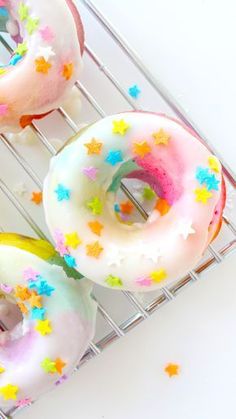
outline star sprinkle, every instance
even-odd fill
[[[71,196],[71,191],[67,188],[61,184],[58,184],[57,188],[54,192],[56,193],[57,197],[57,199],[59,202],[65,200],[69,200]]]
[[[43,196],[42,192],[32,192],[31,201],[37,205],[40,205],[42,202]]]
[[[92,138],[90,142],[83,145],[88,149],[88,155],[95,154],[99,155],[101,152],[102,151],[103,143],[102,143],[98,141],[94,138]]]
[[[55,383],[56,386],[63,384],[68,378],[66,374],[65,374],[61,376]]]
[[[78,235],[77,232],[72,232],[74,233],[66,234],[65,235],[65,245],[74,248],[72,249],[76,249],[78,246],[82,244],[82,241]]]
[[[136,84],[132,86],[128,89],[128,91],[129,93],[132,98],[137,99],[141,92],[141,91],[137,85]]]
[[[188,236],[195,233],[195,231],[192,227],[192,221],[190,220],[184,219],[180,219],[178,222],[176,231],[177,233],[177,234],[181,235],[184,239],[185,241],[188,237]]]
[[[77,265],[75,258],[68,254],[66,254],[65,256],[64,254],[64,259],[67,265],[71,268],[75,268]]]
[[[13,287],[10,286],[6,284],[0,284],[0,287],[3,292],[7,294],[11,294],[13,291]]]
[[[108,154],[106,158],[105,157],[105,162],[111,165],[112,166],[114,166],[119,163],[123,161],[123,155],[121,150],[110,150]]]
[[[31,312],[31,318],[34,320],[44,320],[45,315],[46,311],[44,308],[38,308],[34,307]]]
[[[49,285],[46,280],[41,279],[36,282],[34,282],[30,283],[29,288],[32,289],[36,288],[37,291],[39,295],[45,295],[49,297],[51,296],[52,292],[56,291],[54,287]]]
[[[98,197],[94,197],[92,200],[87,203],[87,207],[91,210],[94,215],[99,215],[101,214],[103,210],[103,206],[101,201]]]
[[[169,375],[170,379],[171,377],[179,375],[179,367],[180,369],[179,365],[170,363],[165,367],[164,371]]]
[[[14,54],[16,55],[12,56],[11,61],[10,59],[9,65],[14,66],[20,61],[22,60],[22,56],[18,54]]]
[[[206,181],[210,175],[209,168],[197,167],[196,172],[196,178],[201,185],[206,182]]]
[[[36,57],[40,57],[44,58],[44,60],[48,62],[50,58],[56,55],[54,51],[53,51],[51,46],[45,47],[39,46],[36,56]]]
[[[36,294],[37,293],[32,293],[31,298],[30,296],[28,303],[29,301],[30,306],[33,308],[42,308],[42,298],[41,296]]]
[[[87,223],[89,224],[88,225],[92,232],[98,236],[101,236],[101,233],[104,227],[103,224],[102,224],[98,221],[92,221]]]
[[[17,46],[16,50],[13,52],[16,54],[20,54],[18,55],[24,56],[27,52],[28,50],[27,43],[25,42],[21,43],[20,42]]]
[[[31,403],[32,405],[32,399],[30,398],[23,398],[25,399],[18,400],[16,403],[16,407],[18,408],[22,408],[30,405]]]
[[[221,166],[218,159],[214,156],[213,155],[208,158],[208,162],[210,169],[216,172],[217,173],[219,173],[221,168]]]
[[[13,190],[14,192],[15,193],[22,197],[27,193],[27,189],[25,184],[23,183],[25,182],[18,182],[20,183],[16,184]]]
[[[153,199],[156,195],[152,188],[148,186],[145,186],[143,190],[142,196],[143,198],[144,199],[149,201]]]
[[[18,303],[17,304],[17,305],[19,308],[22,314],[26,315],[27,313],[28,315],[28,309],[24,303],[20,302]]]
[[[36,71],[44,74],[48,74],[49,69],[53,66],[52,65],[46,61],[43,57],[41,57],[35,60],[36,70]]]
[[[162,216],[163,216],[168,213],[171,207],[170,206],[166,200],[162,198],[159,198],[156,203],[155,208],[161,215]]]
[[[93,257],[98,259],[100,255],[103,250],[103,248],[97,240],[96,242],[86,245],[87,252],[86,250],[87,257],[88,256]]]
[[[159,283],[163,281],[167,278],[167,274],[165,270],[164,269],[160,269],[156,271],[154,271],[150,274],[150,278],[154,281],[152,282]]]
[[[41,366],[46,373],[48,373],[52,374],[57,372],[56,365],[56,363],[49,358],[47,357],[41,362]]]
[[[31,294],[27,287],[24,287],[20,285],[17,285],[15,289],[15,297],[21,299],[23,301],[25,301],[29,299],[31,295]]]
[[[32,268],[30,267],[26,269],[23,272],[23,276],[24,280],[29,281],[37,281],[39,276],[39,272],[36,271]]]
[[[212,197],[212,193],[208,191],[206,187],[201,187],[203,188],[198,188],[194,191],[196,196],[196,201],[205,204],[209,201],[207,200]]]
[[[17,394],[19,390],[18,386],[10,385],[12,384],[7,384],[6,386],[2,387],[0,387],[0,394],[3,396],[4,400],[8,400],[13,399],[11,400],[16,400],[17,396]]]
[[[83,174],[89,178],[90,180],[95,181],[96,179],[97,174],[98,170],[98,169],[92,166],[88,167],[86,167],[82,169]]]
[[[123,282],[122,281],[119,277],[111,275],[109,275],[106,279],[105,281],[109,286],[114,287],[121,287],[123,286]]]
[[[127,131],[130,127],[123,119],[119,120],[115,120],[112,122],[113,126],[112,132],[114,133],[112,134],[118,134],[122,136],[124,136],[125,135]]]
[[[8,105],[6,104],[1,104],[0,102],[0,117],[3,116],[7,115],[8,111]]]
[[[0,374],[4,373],[5,372],[5,368],[1,365],[0,366]]]
[[[172,137],[161,128],[158,132],[152,134],[152,136],[154,139],[154,140],[155,145],[159,145],[162,144],[167,146],[170,139]]]
[[[39,30],[40,34],[41,34],[41,38],[46,42],[51,43],[54,39],[55,38],[54,33],[53,33],[51,28],[48,26],[45,27]]]
[[[61,375],[63,371],[63,369],[66,365],[66,363],[59,358],[58,357],[55,361],[55,366],[58,373],[59,374]]]
[[[206,183],[208,191],[215,190],[219,190],[219,186],[220,180],[217,180],[215,174],[210,175],[206,180]]]
[[[5,74],[7,71],[5,68],[0,68],[0,76]]]
[[[134,153],[142,158],[143,158],[148,154],[151,152],[151,148],[147,142],[148,141],[144,141],[139,143],[134,143],[133,146],[133,151]]]
[[[146,287],[147,286],[151,286],[152,284],[152,282],[150,278],[145,277],[141,277],[139,278],[135,281],[138,285]]]
[[[125,254],[121,249],[116,246],[109,246],[109,250],[107,256],[107,264],[109,267],[112,266],[120,266],[122,261],[125,259]]]
[[[153,261],[151,262],[157,263],[162,254],[162,253],[158,245],[158,244],[153,243],[151,247],[149,243],[141,240],[137,242],[136,252],[147,259]]]
[[[35,325],[35,330],[37,331],[43,336],[50,334],[51,334],[52,330],[51,325],[49,320],[37,320],[36,327]]]
[[[121,202],[120,205],[120,209],[122,213],[130,215],[133,211],[134,209],[134,205],[129,201],[124,201],[126,202]]]
[[[64,64],[62,72],[63,77],[67,80],[70,80],[72,76],[74,71],[74,67],[73,63],[67,63],[69,64]]]
[[[25,21],[29,16],[29,8],[30,7],[26,6],[22,1],[19,5],[18,11],[20,20],[23,21]]]

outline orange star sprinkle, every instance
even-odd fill
[[[36,205],[40,205],[42,203],[42,199],[43,197],[42,192],[32,192],[32,194],[31,201],[35,203]]]
[[[156,203],[155,207],[156,211],[157,209],[161,215],[162,216],[163,216],[168,213],[171,207],[170,206],[166,200],[161,198],[159,198]]]
[[[179,369],[180,369],[179,365],[170,363],[165,367],[164,371],[169,375],[170,379],[171,377],[179,375]]]
[[[121,202],[120,205],[121,212],[124,214],[128,214],[129,215],[133,212],[134,208],[134,205],[129,201],[125,201],[127,202]]]
[[[74,71],[74,67],[73,63],[68,63],[70,64],[65,64],[63,67],[63,69],[62,74],[65,79],[68,80],[72,77]]]
[[[48,74],[49,69],[53,66],[42,57],[41,57],[35,60],[36,70],[36,71],[44,74]]]
[[[151,148],[147,142],[145,141],[138,143],[134,143],[133,146],[133,152],[142,158],[147,154],[149,154],[151,152]]]
[[[42,308],[42,297],[38,295],[37,295],[34,291],[29,299],[29,303],[32,308]]]
[[[19,308],[22,314],[28,314],[28,308],[26,307],[24,303],[20,302],[18,303],[17,304],[17,305]]]
[[[170,140],[170,135],[167,133],[161,128],[158,132],[152,134],[152,138],[153,137],[155,141],[154,140],[155,145],[159,145],[162,144],[167,145],[169,140]]]
[[[27,287],[22,287],[24,286],[17,285],[15,289],[15,297],[21,299],[23,301],[25,301],[29,299],[31,295],[31,293]]]
[[[90,142],[83,145],[88,149],[88,155],[95,154],[100,154],[102,150],[103,144],[104,143],[101,143],[94,138],[92,138]]]
[[[96,242],[89,244],[86,246],[87,250],[87,255],[95,258],[99,258],[100,255],[103,250],[103,248],[99,243],[97,240]]]
[[[104,227],[103,224],[102,224],[98,221],[92,221],[88,223],[89,228],[90,228],[93,233],[99,236],[101,236],[101,231],[102,231]]]
[[[55,361],[55,366],[57,370],[57,371],[60,375],[61,373],[62,375],[63,369],[66,365],[65,361],[64,363],[60,358],[57,358]]]

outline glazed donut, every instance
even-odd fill
[[[61,234],[60,243],[64,242],[64,252],[67,258],[70,253],[75,268],[85,276],[104,286],[134,291],[150,291],[163,286],[180,277],[195,266],[218,230],[220,225],[225,201],[225,189],[220,163],[193,133],[178,122],[163,115],[145,112],[127,112],[121,114],[110,116],[87,127],[75,137],[73,142],[64,148],[51,162],[50,169],[44,184],[44,205],[47,224],[54,239],[58,242],[58,230]],[[149,184],[158,196],[155,207],[145,224],[140,223],[126,224],[119,222],[114,211],[114,203],[121,180],[128,177],[141,180]]]
[[[18,40],[18,44],[10,61],[9,65],[0,68],[0,132],[16,132],[30,123],[34,119],[46,114],[59,106],[77,79],[82,65],[81,56],[84,45],[84,34],[81,20],[76,8],[71,0],[44,0],[38,1],[28,0],[24,1],[12,0],[3,0],[0,5],[4,5],[9,14],[9,20],[6,25],[13,38]]]
[[[0,407],[5,411],[13,407],[21,407],[35,400],[42,394],[64,381],[73,370],[84,353],[94,332],[96,304],[90,297],[91,288],[87,280],[83,279],[77,282],[67,277],[62,267],[56,266],[53,262],[56,258],[56,253],[52,246],[46,242],[12,234],[1,233],[0,238],[0,295],[8,305],[9,313],[14,312],[11,304],[17,305],[21,312],[20,323],[19,316],[15,320],[15,324],[11,324],[11,330],[0,332]]]

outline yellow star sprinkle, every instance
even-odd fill
[[[112,132],[115,134],[120,134],[118,135],[124,136],[126,132],[130,127],[123,119],[119,120],[115,120],[111,123],[113,123],[113,128]]]
[[[152,138],[153,137],[155,141],[154,140],[155,145],[159,145],[162,144],[167,145],[169,140],[170,140],[170,135],[167,133],[161,128],[158,132],[152,134]]]
[[[3,396],[4,400],[8,400],[11,399],[16,400],[17,396],[17,394],[19,390],[18,386],[10,385],[12,384],[7,384],[6,386],[2,387],[0,387],[0,394]]]
[[[179,365],[170,363],[165,367],[165,371],[169,376],[170,377],[171,377],[179,375]]]
[[[94,138],[92,138],[90,142],[83,145],[88,149],[88,155],[95,154],[100,154],[102,150],[103,145],[104,144],[98,141]]]
[[[217,173],[221,172],[220,171],[220,167],[221,168],[220,164],[218,160],[215,156],[214,157],[213,155],[208,158],[208,163],[210,168]]]
[[[201,203],[206,204],[208,200],[208,199],[212,197],[212,193],[208,191],[206,187],[201,187],[203,188],[198,188],[194,191],[196,196],[196,201],[199,202],[203,202]]]
[[[101,215],[101,214],[103,210],[103,205],[101,201],[98,197],[93,197],[91,201],[87,202],[87,207],[91,210],[94,215]]]
[[[22,56],[25,55],[28,50],[26,42],[25,42],[18,44],[16,50],[14,51],[17,55],[18,54]]]
[[[48,334],[51,334],[52,330],[49,320],[38,320],[36,324],[35,329],[37,331],[42,335],[44,336]]]
[[[95,258],[99,258],[100,255],[103,250],[103,248],[99,243],[97,240],[96,242],[89,244],[86,246],[87,250],[87,256],[90,256]]]
[[[6,69],[0,68],[0,75],[2,75],[6,73]]]
[[[28,18],[29,14],[29,7],[27,6],[22,2],[21,2],[18,9],[19,17],[21,21],[25,21]]]
[[[26,25],[26,29],[29,35],[32,35],[38,27],[39,25],[39,19],[34,19],[30,17],[28,17]]]
[[[77,232],[74,232],[70,234],[65,234],[66,242],[65,240],[65,245],[74,248],[72,249],[76,249],[81,243],[82,245],[82,241],[78,235]]]
[[[151,148],[147,142],[145,141],[138,143],[134,143],[133,146],[133,152],[138,155],[142,158],[147,154],[149,154],[151,152]]]
[[[5,368],[4,367],[0,365],[0,373],[1,375],[4,371],[5,373]]]
[[[165,270],[164,269],[160,269],[156,271],[154,271],[150,274],[150,278],[156,283],[160,283],[161,282],[167,278],[167,274]]]

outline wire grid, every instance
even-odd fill
[[[91,344],[76,370],[87,361],[98,354],[115,340],[123,336],[167,302],[172,300],[189,284],[194,282],[200,278],[201,273],[215,266],[236,248],[236,227],[234,222],[231,218],[224,216],[223,223],[231,236],[221,246],[209,245],[208,254],[195,269],[190,272],[183,278],[177,281],[169,287],[165,287],[146,303],[139,296],[129,292],[121,292],[132,309],[133,314],[128,316],[121,322],[116,321],[108,310],[98,301],[98,311],[110,329]],[[209,149],[220,158],[226,179],[232,188],[236,190],[236,176],[209,143],[205,137],[172,96],[153,76],[134,52],[103,15],[90,0],[81,0],[81,3],[91,15],[108,34],[113,41],[117,45],[159,96],[164,100],[177,117],[201,137]],[[130,109],[141,110],[140,106],[129,96],[122,84],[88,44],[85,44],[85,53],[99,72],[107,79],[125,100]],[[7,184],[0,177],[0,189],[5,197],[23,218],[38,237],[44,239],[49,239],[29,212],[11,190]],[[9,140],[6,135],[0,134],[1,141],[21,167],[38,187],[42,191],[42,182],[30,163],[23,157]],[[106,117],[106,112],[83,83],[77,80],[76,85],[83,97],[100,117]],[[52,156],[56,154],[56,149],[38,125],[33,123],[30,127],[36,135],[38,140]],[[79,129],[77,124],[63,108],[59,108],[56,112],[63,118],[64,122],[75,134]],[[134,204],[145,220],[149,216],[142,206],[130,192],[124,184],[123,191]],[[0,411],[0,418],[8,419],[20,410],[15,408],[7,412]],[[0,44],[12,54],[12,48],[4,37],[0,34]],[[116,295],[120,293],[116,291]]]

